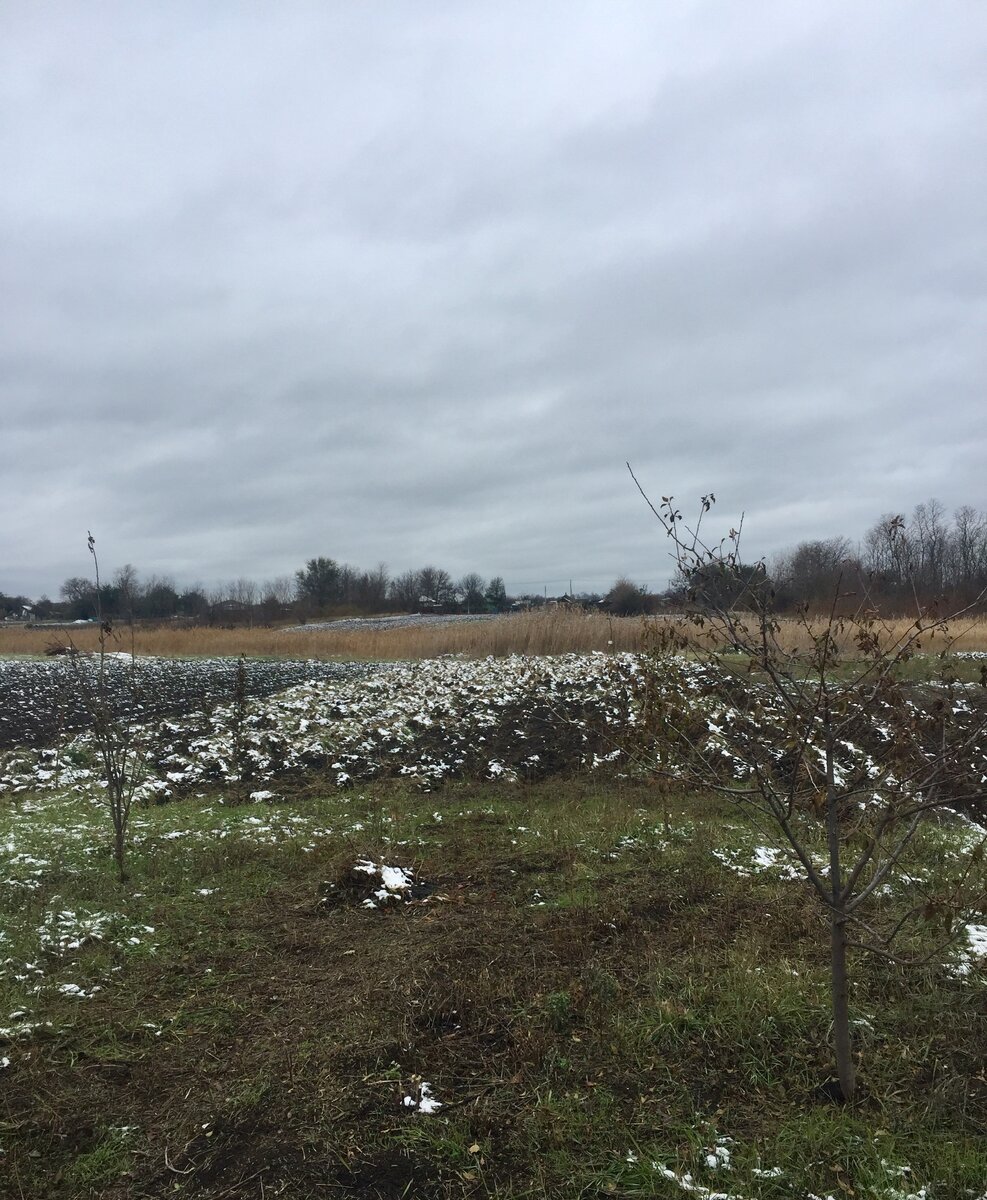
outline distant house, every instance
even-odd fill
[[[33,620],[34,612],[34,607],[31,605],[23,605],[16,609],[5,610],[0,607],[0,619],[11,623],[29,622]]]

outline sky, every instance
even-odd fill
[[[56,596],[65,577],[89,573],[86,530],[94,531],[105,574],[126,562],[185,584],[290,575],[314,555],[397,572],[424,565],[503,576],[510,591],[604,590],[621,573],[657,589],[670,575],[667,542],[627,473],[627,460],[653,499],[672,494],[685,513],[713,491],[710,532],[725,534],[744,512],[744,556],[752,560],[808,538],[861,535],[881,516],[932,498],[987,509],[987,8],[979,0],[762,3],[542,0],[374,2],[0,2],[0,592]]]

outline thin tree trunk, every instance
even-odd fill
[[[834,1041],[838,1080],[844,1100],[851,1101],[855,1088],[855,1070],[852,1055],[850,1030],[848,992],[846,919],[844,914],[833,910],[831,924],[831,977]]]
[[[840,1088],[844,1101],[852,1100],[855,1088],[855,1073],[851,1047],[847,967],[847,944],[845,900],[842,896],[840,827],[838,805],[839,799],[835,783],[835,757],[829,711],[825,715],[827,727],[826,746],[827,798],[827,835],[830,865],[831,906],[831,985],[835,1057]]]
[[[122,821],[114,814],[115,835],[114,850],[114,855],[118,870],[119,880],[123,884],[127,879],[125,867],[125,832]]]

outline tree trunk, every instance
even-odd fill
[[[838,1078],[841,1092],[845,1101],[852,1100],[855,1088],[855,1070],[852,1056],[848,996],[846,919],[844,914],[834,909],[831,916],[831,979],[834,1043]]]
[[[835,752],[828,708],[826,712],[827,835],[830,865],[831,907],[830,911],[831,933],[831,985],[834,1040],[838,1080],[844,1101],[851,1101],[855,1088],[855,1074],[852,1056],[850,1030],[847,967],[846,899],[842,894],[842,883],[839,799],[835,782]]]
[[[114,856],[118,871],[119,883],[127,882],[127,876],[125,865],[126,846],[125,841],[125,832],[122,822],[116,818],[114,813],[115,818],[114,823],[115,827],[114,834]]]

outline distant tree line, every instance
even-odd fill
[[[315,615],[336,610],[350,610],[362,612],[411,611],[423,610],[474,613],[505,611],[510,606],[503,579],[499,576],[486,581],[477,573],[468,573],[456,582],[446,570],[430,565],[392,577],[382,562],[372,571],[362,571],[329,558],[320,557],[308,560],[304,568],[295,574],[295,600],[304,615]]]
[[[890,615],[941,600],[953,608],[976,602],[987,590],[987,515],[966,504],[949,516],[943,505],[934,499],[917,505],[909,517],[891,513],[880,517],[857,545],[844,535],[801,542],[766,564],[734,565],[728,571],[717,561],[703,567],[703,579],[680,579],[659,595],[625,577],[618,578],[607,594],[508,596],[502,578],[469,573],[458,579],[432,564],[392,576],[383,562],[366,571],[327,557],[311,558],[294,574],[259,583],[242,577],[217,587],[180,587],[168,576],[152,575],[142,579],[133,565],[122,566],[101,588],[98,606],[94,581],[80,576],[64,580],[57,601],[0,593],[0,618],[92,620],[98,609],[114,621],[183,619],[208,624],[260,623],[394,612],[488,613],[553,605],[603,610],[619,616],[637,616],[689,606],[690,594],[716,595],[725,606],[746,604],[756,589],[770,589],[777,609],[820,608],[830,603],[838,586],[843,592],[866,592],[877,607]]]
[[[367,572],[325,557],[312,558],[293,576],[284,576],[260,584],[243,577],[209,589],[199,585],[181,588],[168,576],[153,575],[143,579],[130,563],[118,569],[97,591],[94,581],[78,575],[64,580],[57,602],[44,596],[37,600],[0,593],[0,619],[93,621],[98,611],[113,622],[184,619],[203,624],[269,624],[290,619],[302,620],[343,615],[417,611],[482,613],[506,611],[512,605],[501,576],[487,580],[472,572],[455,581],[446,570],[428,566],[391,577],[384,563]]]
[[[887,513],[872,525],[858,545],[843,535],[804,541],[776,556],[770,564],[741,564],[715,559],[695,566],[662,597],[667,608],[687,607],[698,594],[719,608],[755,607],[761,596],[769,592],[774,610],[783,611],[828,609],[838,594],[867,602],[886,615],[896,615],[939,604],[955,610],[971,605],[987,609],[987,515],[965,505],[949,517],[942,503],[934,500],[918,504],[910,515]]]
[[[776,556],[770,563],[728,563],[715,556],[709,561],[696,564],[659,596],[625,578],[620,578],[600,604],[605,610],[618,615],[636,615],[689,608],[698,596],[724,610],[734,607],[755,607],[759,597],[770,592],[772,607],[780,612],[829,608],[837,592],[867,601],[887,616],[915,611],[916,603],[926,608],[937,603],[954,610],[971,605],[987,611],[987,515],[966,504],[949,516],[941,502],[934,499],[917,505],[910,515],[887,513],[872,525],[858,545],[843,535],[804,541]]]
[[[987,515],[966,504],[949,517],[943,505],[934,499],[916,506],[910,515],[887,513],[874,523],[857,547],[844,536],[802,542],[774,560],[768,572],[781,607],[819,607],[831,601],[839,580],[844,590],[865,589],[877,607],[889,614],[914,610],[916,602],[924,606],[944,601],[952,610],[976,602],[987,590]]]

